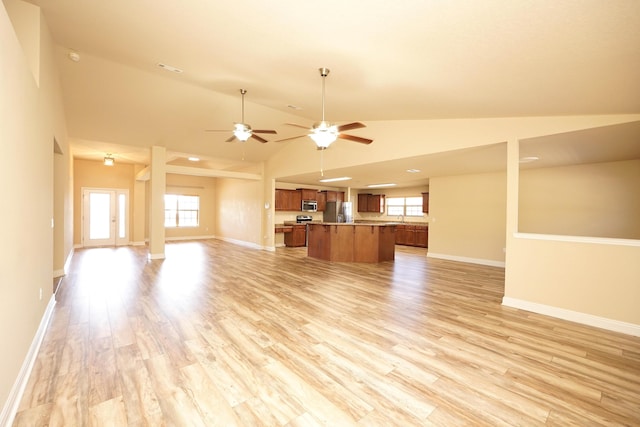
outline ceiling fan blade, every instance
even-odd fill
[[[237,139],[236,138],[236,137],[237,136],[233,135],[231,137],[224,141],[227,142],[232,142]]]
[[[251,136],[251,138],[253,138],[261,142],[261,143],[265,143],[269,141],[259,136],[254,133],[252,133]],[[254,130],[253,132],[255,132]]]
[[[338,138],[345,139],[347,140],[365,144],[369,144],[373,142],[373,140],[372,139],[364,138],[352,135],[344,134],[340,134],[339,133]]]
[[[251,131],[254,133],[259,133],[272,134],[276,134],[278,133],[274,130],[255,130],[255,129]]]
[[[300,135],[292,137],[277,140],[273,142],[282,142],[291,140],[301,138],[308,136],[309,135]]]
[[[206,129],[205,132],[233,132],[233,130],[218,130],[210,129]]]
[[[355,122],[346,124],[337,127],[338,131],[341,132],[350,130],[355,129],[366,127],[367,126],[362,123],[358,122]]]
[[[285,123],[285,125],[293,126],[305,129],[309,129],[309,127],[307,126],[305,126],[293,123]]]

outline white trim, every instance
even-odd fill
[[[264,247],[255,243],[234,239],[222,237],[216,237],[216,239],[231,243],[238,245],[247,247],[249,248],[262,250],[263,248]]]
[[[504,296],[501,304],[510,307],[524,310],[553,317],[603,329],[640,337],[640,325],[629,323],[588,314],[532,302]]]
[[[427,253],[427,257],[432,258],[463,262],[483,265],[497,267],[505,268],[505,261],[499,261],[458,256],[428,252]]]
[[[157,254],[148,254],[148,259],[150,260],[154,260],[165,259],[166,257],[164,253],[161,253]]]
[[[65,276],[67,271],[68,273],[73,256],[75,252],[76,251],[72,248],[68,255],[64,265],[64,274]]]
[[[212,235],[205,235],[203,236],[187,236],[169,237],[165,237],[165,241],[173,241],[192,240],[204,240],[213,239],[216,237]]]
[[[61,277],[65,275],[64,269],[60,269],[62,270],[54,270],[52,274],[52,278],[56,278]]]
[[[588,237],[584,236],[557,235],[526,233],[517,232],[513,234],[514,238],[533,240],[555,241],[579,243],[600,244],[624,246],[631,246],[640,247],[640,240],[615,238]]]
[[[136,242],[135,240],[134,242],[130,242],[130,245],[133,246],[145,246],[146,244],[146,242],[144,241]]]
[[[275,252],[276,250],[276,246],[263,246],[263,250],[265,250],[271,252]]]
[[[0,414],[0,425],[7,426],[12,425],[25,389],[27,384],[48,326],[52,316],[54,307],[56,303],[54,294],[52,295],[46,308],[40,323],[18,375]]]

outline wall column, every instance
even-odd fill
[[[165,254],[164,197],[166,186],[166,147],[152,146],[151,151],[150,186],[149,237],[149,259],[165,259]]]

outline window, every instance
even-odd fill
[[[165,201],[165,227],[197,227],[199,224],[199,196],[191,196],[181,195],[165,194],[164,203]]]
[[[395,197],[395,198],[386,198],[387,212],[387,216],[423,216],[422,207],[422,197]]]

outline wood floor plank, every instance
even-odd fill
[[[504,291],[504,269],[428,258],[425,249],[398,247],[394,261],[376,264],[332,263],[306,257],[306,248],[278,248],[275,252],[261,251],[213,239],[167,243],[165,260],[148,260],[147,247],[77,249],[56,295],[57,303],[14,421],[14,426],[85,426],[96,425],[141,426],[310,426],[325,425],[392,426],[489,426],[584,425],[640,426],[640,339],[500,305]]]

